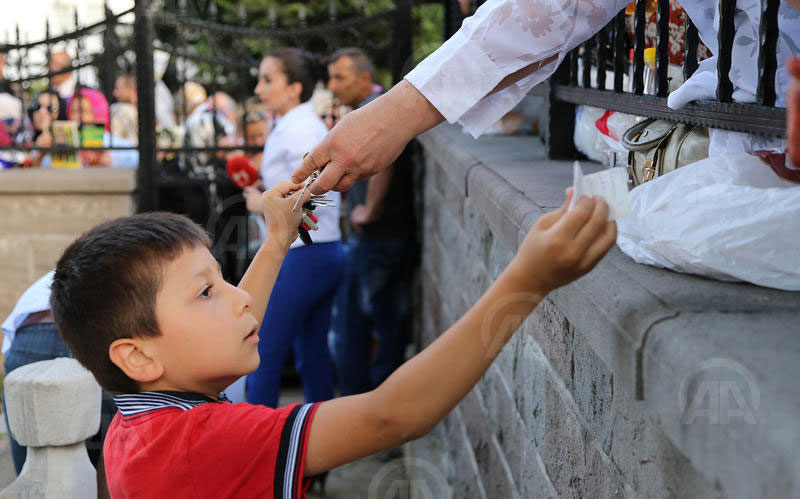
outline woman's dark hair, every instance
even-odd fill
[[[296,82],[300,82],[302,86],[300,101],[304,102],[310,99],[318,81],[326,81],[328,77],[326,67],[319,58],[309,52],[293,47],[283,47],[272,51],[266,56],[275,58],[281,61],[284,74],[286,75],[288,84]]]

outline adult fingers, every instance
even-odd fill
[[[607,252],[613,247],[616,242],[617,236],[617,227],[616,222],[607,222],[603,228],[599,236],[593,241],[581,260],[580,264],[581,268],[587,272],[592,269]]]
[[[350,172],[346,172],[339,180],[339,181],[333,188],[335,191],[344,192],[349,190],[352,186],[358,179],[358,176]]]
[[[325,168],[317,179],[311,184],[310,189],[313,194],[320,195],[332,190],[340,190],[337,187],[342,178],[348,174],[339,163],[331,162]]]
[[[602,232],[607,221],[609,208],[605,201],[598,197],[594,197],[595,204],[590,218],[587,222],[579,231],[575,239],[575,243],[578,248],[588,248],[596,237]]]
[[[330,155],[329,142],[327,137],[309,153],[305,155],[301,164],[292,174],[292,181],[299,183],[304,181],[315,171],[322,168],[330,161]]]

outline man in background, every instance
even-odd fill
[[[76,75],[70,71],[51,76],[51,86],[57,90],[59,94],[63,99],[68,100],[72,97],[75,92],[77,81]],[[58,51],[52,53],[50,59],[50,72],[56,72],[63,71],[72,66],[72,59],[66,51]]]
[[[342,396],[361,393],[375,388],[401,364],[404,358],[411,283],[415,251],[411,172],[410,164],[389,167],[368,180],[356,182],[347,194],[346,205],[348,231],[346,245],[348,258],[346,272],[337,300],[333,322],[332,352],[337,366]],[[341,49],[330,56],[328,65],[329,79],[328,88],[340,103],[355,109],[365,105],[381,95],[373,89],[373,64],[362,50],[355,48]],[[401,154],[396,163],[407,161],[406,154]]]

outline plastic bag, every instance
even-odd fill
[[[618,222],[619,235],[617,243],[622,250],[637,262],[724,280],[741,280],[768,287],[796,291],[800,288],[800,186],[780,179],[758,157],[740,153],[708,158],[686,166],[631,190],[631,214]]]

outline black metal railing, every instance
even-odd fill
[[[590,40],[570,53],[549,82],[550,105],[549,152],[551,157],[571,157],[575,155],[574,144],[563,139],[564,134],[571,137],[574,121],[573,105],[582,104],[642,116],[759,135],[778,137],[785,136],[786,117],[784,108],[775,108],[776,43],[779,36],[777,20],[780,0],[762,0],[763,9],[760,28],[759,75],[756,103],[733,103],[733,86],[730,75],[735,29],[735,0],[720,0],[717,64],[718,82],[715,101],[695,101],[676,111],[666,106],[666,98],[669,92],[669,0],[657,0],[655,90],[652,95],[645,95],[644,62],[646,17],[645,0],[636,0],[634,12],[633,53],[632,72],[627,58],[628,36],[624,11],[620,12],[611,22]],[[698,69],[698,30],[687,16],[685,32],[683,76],[687,79]],[[609,47],[613,52],[614,90],[606,90],[605,80]],[[624,74],[632,74],[631,92],[623,91]],[[577,61],[580,57],[583,65],[580,86]],[[594,86],[588,77],[595,68],[597,76]]]

